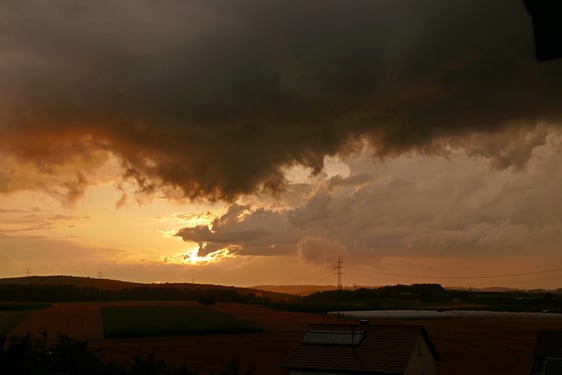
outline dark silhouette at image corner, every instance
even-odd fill
[[[542,61],[562,58],[562,3],[558,0],[523,0],[524,3],[533,20],[533,27],[535,48],[535,52],[537,60]]]

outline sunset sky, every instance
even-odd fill
[[[300,1],[274,0],[163,0],[85,1],[9,0],[0,2],[0,277],[59,274],[151,282],[192,282],[247,286],[263,284],[336,284],[334,268],[338,256],[344,260],[343,283],[348,286],[435,282],[448,286],[543,288],[562,288],[562,60],[535,61],[531,19],[521,0],[426,1],[408,0]]]

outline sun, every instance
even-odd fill
[[[227,249],[221,249],[205,255],[200,257],[199,253],[199,248],[195,247],[187,251],[187,254],[183,254],[179,257],[175,257],[180,259],[177,263],[193,265],[205,265],[210,264],[217,263],[227,258],[232,258],[234,255]]]
[[[204,256],[199,256],[199,251],[198,247],[193,249],[189,250],[187,254],[183,256],[183,259],[184,263],[191,264],[208,264],[213,262],[217,261],[211,257],[210,254],[208,254]]]

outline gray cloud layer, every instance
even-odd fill
[[[498,167],[523,164],[530,153],[502,152],[513,147],[522,126],[534,126],[539,122],[559,123],[562,110],[562,62],[539,64],[534,61],[531,22],[521,2],[509,0],[460,2],[400,0],[356,1],[190,1],[50,2],[30,0],[1,2],[0,17],[0,150],[47,168],[92,150],[108,150],[122,157],[127,169],[125,177],[137,180],[142,190],[150,191],[162,185],[180,188],[187,197],[232,198],[264,188],[280,189],[284,182],[280,167],[299,163],[320,171],[324,155],[346,152],[360,136],[368,139],[379,156],[394,155],[406,151],[443,152],[445,143],[491,157]],[[487,143],[485,153],[474,151],[474,132],[485,133],[504,131],[499,144]],[[541,137],[529,146],[530,150],[546,141]],[[21,186],[0,180],[0,185]]]
[[[536,255],[549,256],[559,253],[559,245],[562,240],[562,205],[558,197],[562,184],[562,157],[558,151],[560,134],[557,141],[552,139],[533,154],[526,170],[514,173],[510,171],[491,171],[484,159],[477,162],[458,155],[449,160],[441,159],[417,160],[407,157],[398,158],[384,166],[374,166],[363,159],[351,160],[351,173],[349,177],[335,176],[310,190],[302,189],[301,204],[282,210],[234,206],[223,216],[214,221],[210,228],[206,226],[181,229],[178,233],[184,240],[205,244],[204,250],[214,251],[220,248],[229,248],[241,255],[247,254],[274,255],[282,253],[297,254],[308,261],[332,264],[339,255],[356,261],[367,258],[371,262],[378,257],[419,255],[440,257],[473,256],[478,257],[514,255]],[[271,244],[282,244],[277,248],[272,248]]]

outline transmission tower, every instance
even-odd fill
[[[339,290],[343,289],[342,277],[343,271],[343,263],[344,263],[340,256],[338,259],[335,266],[332,268],[336,271],[337,279],[337,289]]]

